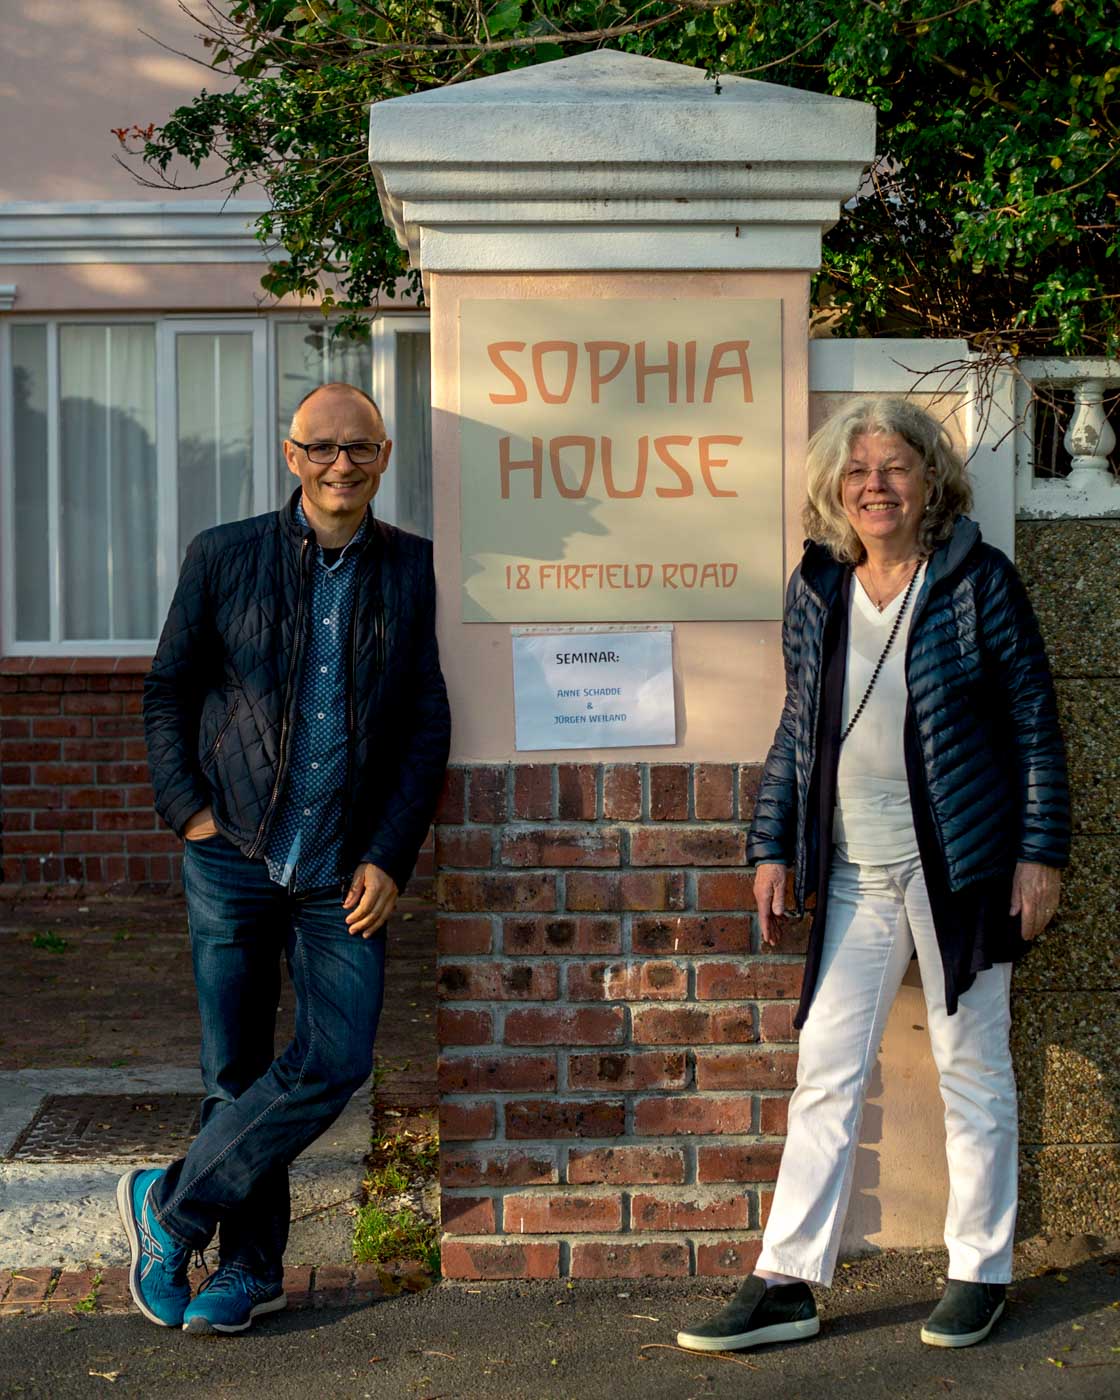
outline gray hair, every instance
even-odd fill
[[[813,434],[808,445],[808,484],[803,516],[804,529],[811,539],[826,546],[837,560],[856,565],[864,559],[864,548],[848,520],[842,505],[843,476],[855,437],[864,434],[898,434],[922,458],[929,491],[927,506],[919,527],[919,547],[924,557],[950,537],[956,517],[972,508],[972,491],[965,466],[943,425],[919,405],[898,396],[870,395],[846,403]]]

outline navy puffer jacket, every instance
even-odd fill
[[[144,692],[145,727],[157,812],[179,835],[194,812],[211,805],[218,829],[249,858],[262,854],[290,761],[291,715],[311,620],[307,606],[315,551],[313,531],[301,527],[293,513],[298,491],[280,511],[204,531],[190,545]],[[361,550],[348,657],[349,775],[345,801],[344,864],[373,861],[403,889],[427,833],[442,784],[449,749],[450,717],[435,635],[435,585],[430,542],[371,518]]]
[[[1053,685],[1038,625],[1016,569],[1000,551],[982,542],[976,523],[961,517],[950,540],[932,554],[914,609],[906,657],[908,769],[920,847],[926,830],[938,850],[921,850],[928,874],[935,855],[938,876],[951,896],[994,880],[1008,882],[1017,861],[1063,867],[1068,860],[1070,825],[1067,773]],[[783,629],[787,692],[781,719],[764,768],[746,852],[751,863],[778,862],[794,868],[796,907],[803,912],[807,894],[815,889],[820,903],[821,842],[831,842],[816,801],[822,735],[821,710],[827,626],[848,590],[851,571],[821,546],[810,542],[787,590]],[[959,949],[961,991],[967,983],[971,949]]]

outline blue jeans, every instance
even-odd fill
[[[201,1249],[219,1232],[221,1263],[239,1264],[267,1282],[280,1279],[289,1223],[288,1165],[330,1126],[371,1071],[374,1039],[383,1000],[385,930],[368,939],[347,933],[340,885],[293,893],[271,881],[264,860],[249,860],[220,835],[185,844],[183,873],[202,1032],[201,1067],[205,1089],[200,1130],[185,1157],[173,1163],[155,1189],[153,1203],[162,1225],[184,1244]],[[282,951],[286,959],[296,998],[295,1036],[277,1058],[274,1043]]]

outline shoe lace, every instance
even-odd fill
[[[220,1265],[216,1271],[207,1274],[197,1290],[200,1295],[204,1291],[224,1296],[249,1295],[251,1298],[260,1287],[253,1278],[242,1269],[233,1265]]]

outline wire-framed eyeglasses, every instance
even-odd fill
[[[367,466],[377,462],[385,446],[384,441],[361,441],[338,443],[321,441],[308,443],[301,442],[295,439],[290,439],[295,446],[305,451],[310,462],[317,465],[329,466],[334,464],[341,452],[346,452],[351,463],[356,466]]]
[[[842,478],[845,484],[858,487],[866,484],[875,472],[891,486],[899,486],[909,478],[915,469],[913,465],[892,464],[885,466],[868,467],[862,466],[854,466],[845,468],[842,473]]]

